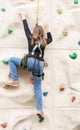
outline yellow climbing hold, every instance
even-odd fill
[[[57,13],[59,14],[62,14],[63,12],[63,10],[59,9],[57,9]]]
[[[68,34],[68,32],[67,31],[63,31],[63,36],[67,36]]]
[[[44,61],[44,66],[47,67],[48,67],[48,63]]]

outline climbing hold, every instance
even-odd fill
[[[67,36],[68,34],[68,32],[67,31],[63,31],[63,36]]]
[[[10,34],[14,31],[12,29],[8,29],[8,34]]]
[[[78,4],[78,0],[74,0],[74,4]]]
[[[23,129],[26,130],[28,129]]]
[[[5,64],[8,64],[8,60],[5,59],[1,61]]]
[[[57,9],[57,13],[59,14],[62,14],[63,12],[63,10],[59,9]]]
[[[39,121],[40,123],[44,121],[44,118],[39,114],[36,115],[39,117]]]
[[[48,67],[48,63],[44,61],[44,66],[47,67]]]
[[[42,80],[44,80],[44,77],[45,73],[42,73]]]
[[[80,45],[80,41],[78,41],[78,45]]]
[[[48,95],[48,92],[43,92],[43,95],[46,96]]]
[[[75,95],[74,97],[73,95],[71,100],[73,103],[76,99]]]
[[[6,128],[8,124],[7,122],[3,123],[0,125],[4,128]]]
[[[64,87],[60,87],[60,91],[64,91],[66,89]]]
[[[7,10],[5,8],[1,8],[1,11],[5,12]]]
[[[42,116],[39,120],[40,123],[44,121],[44,118]]]
[[[77,54],[75,53],[71,54],[68,56],[72,59],[76,59],[77,58]]]
[[[33,78],[31,77],[29,81],[30,81],[30,84],[34,84]]]

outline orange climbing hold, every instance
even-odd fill
[[[6,128],[8,124],[7,122],[3,123],[0,125],[4,128]]]
[[[73,103],[76,99],[76,97],[74,96],[72,96],[72,99],[71,99]]]
[[[33,78],[31,77],[29,81],[30,81],[30,84],[34,84]]]

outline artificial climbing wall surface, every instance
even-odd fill
[[[49,23],[50,29],[53,36],[53,43],[46,47],[45,60],[48,64],[48,67],[44,67],[45,77],[42,83],[43,97],[43,101],[45,116],[45,121],[40,124],[36,115],[35,106],[35,100],[33,84],[31,84],[31,73],[19,68],[18,69],[20,84],[20,88],[3,88],[1,83],[0,86],[0,130],[3,130],[5,127],[5,130],[50,130],[80,130],[80,92],[80,59],[80,29],[80,1],[76,0],[69,0],[71,1],[66,0],[62,1],[63,0],[40,0],[39,15],[39,24],[43,25],[43,23]],[[27,53],[27,42],[23,28],[22,22],[20,17],[17,12],[22,10],[26,13],[26,17],[28,21],[31,31],[35,25],[36,21],[36,14],[37,0],[0,0],[0,82],[8,80],[10,77],[9,72],[9,68],[8,64],[4,64],[4,61],[6,61],[12,56],[24,57],[22,56]],[[67,126],[66,124],[67,121]]]
[[[52,8],[52,17],[54,25],[52,25],[53,27],[53,35],[54,39],[52,49],[53,47],[53,61],[54,59],[53,65],[55,69],[54,70],[54,75],[53,73],[54,79],[54,107],[55,105],[54,112],[54,118],[55,130],[80,130],[80,117],[78,116],[80,111],[80,69],[80,27],[80,1],[78,0],[69,0],[71,1],[66,0],[62,1],[63,0],[56,0],[54,6],[54,8]]]
[[[5,130],[50,130],[48,129],[53,130],[54,111],[52,107],[54,105],[54,101],[53,94],[54,96],[53,85],[53,80],[51,79],[52,75],[51,71],[53,68],[52,63],[52,59],[53,53],[54,52],[50,51],[50,47],[51,46],[47,47],[46,52],[45,59],[48,64],[48,67],[45,67],[44,72],[45,70],[45,78],[43,82],[42,83],[43,99],[43,103],[45,114],[45,121],[41,124],[39,123],[38,118],[36,115],[36,113],[34,89],[33,85],[31,81],[32,75],[26,70],[19,68],[18,69],[20,85],[18,88],[3,88],[3,84],[2,83],[3,81],[7,81],[10,77],[10,72],[8,64],[8,59],[13,56],[17,56],[22,58],[28,51],[27,41],[23,28],[22,20],[18,14],[19,11],[23,11],[26,13],[26,17],[30,28],[31,30],[32,31],[36,23],[36,18],[37,0],[5,0],[0,0],[0,118],[0,130],[3,130],[5,127]],[[50,5],[51,7],[51,1],[41,0],[40,0],[39,13],[39,24],[43,25],[45,23],[49,23],[50,25],[50,30],[52,26],[51,19],[51,10]],[[46,34],[45,32],[45,36],[46,38]]]

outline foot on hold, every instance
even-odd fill
[[[37,115],[39,117],[39,121],[40,123],[43,122],[44,118],[45,117],[42,117],[38,112]]]
[[[10,86],[18,87],[19,85],[19,83],[20,82],[11,80],[7,82],[3,82],[7,85]]]

